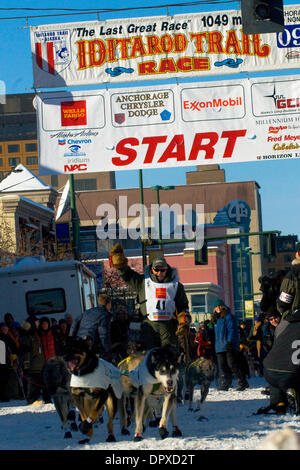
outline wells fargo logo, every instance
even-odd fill
[[[61,102],[61,126],[82,126],[87,124],[86,100],[80,100],[78,101],[73,101]]]
[[[159,299],[166,299],[166,296],[167,292],[166,288],[156,288],[156,298]]]

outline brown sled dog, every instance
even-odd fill
[[[108,432],[107,442],[112,442],[116,441],[113,430],[113,422],[117,409],[117,397],[120,398],[122,394],[122,386],[120,372],[116,367],[100,358],[90,351],[87,345],[82,339],[72,339],[68,342],[67,351],[65,358],[71,375],[70,388],[73,403],[79,412],[81,419],[79,426],[80,431],[88,437],[78,442],[83,444],[89,442],[93,434],[93,424],[102,413],[104,406],[107,408],[108,418],[107,428]]]

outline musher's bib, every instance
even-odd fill
[[[175,298],[178,286],[178,277],[175,269],[175,274],[174,278],[171,282],[163,283],[154,282],[150,277],[149,268],[145,271],[145,287],[146,305],[147,313],[149,320],[154,321],[165,321],[169,320],[173,318],[176,309],[175,302]]]

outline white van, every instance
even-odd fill
[[[17,258],[14,265],[4,268],[0,268],[0,308],[1,316],[0,321],[2,321],[6,312],[12,313],[15,321],[22,322],[31,314],[59,319],[64,317],[66,313],[71,313],[74,319],[87,309],[97,305],[97,298],[96,275],[78,260],[56,261],[46,261],[40,255],[31,257]]]

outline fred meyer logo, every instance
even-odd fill
[[[78,101],[73,101],[61,102],[61,125],[65,127],[84,126],[87,124],[86,100],[80,100]]]
[[[85,164],[70,164],[68,165],[64,165],[64,172],[67,173],[65,172],[71,173],[76,171],[80,172],[82,171],[86,171],[87,169],[87,165]]]

